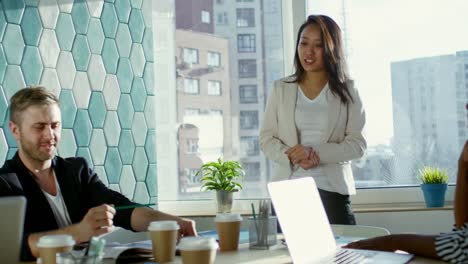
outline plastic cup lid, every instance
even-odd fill
[[[202,250],[206,250],[217,249],[218,246],[214,238],[210,237],[185,237],[180,240],[178,247],[181,250],[191,251]]]
[[[215,222],[235,222],[242,221],[242,218],[240,214],[236,213],[221,213],[216,215]]]
[[[48,235],[40,237],[40,238],[37,244],[38,247],[47,248],[58,247],[62,247],[71,246],[75,245],[75,241],[72,236],[68,235]]]
[[[149,231],[157,231],[174,230],[179,230],[179,226],[176,221],[154,221],[152,222],[151,222],[148,228]]]

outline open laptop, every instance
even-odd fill
[[[320,198],[319,193],[313,178],[305,178],[268,183],[268,189],[291,256],[294,263],[298,264],[311,263],[390,263],[394,264],[405,263],[412,259],[413,255],[378,251],[350,249],[342,249],[337,245]]]
[[[0,257],[1,263],[20,263],[20,252],[23,230],[24,218],[26,206],[26,201],[25,197],[19,196],[13,196],[9,197],[0,197],[0,212],[2,212],[0,219]]]

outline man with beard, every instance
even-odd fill
[[[118,226],[135,231],[145,231],[151,221],[166,220],[174,220],[180,225],[180,236],[189,236],[196,235],[195,223],[190,220],[174,216],[146,207],[142,207],[119,210],[117,214],[114,206],[123,206],[135,204],[121,194],[108,188],[102,183],[97,175],[88,165],[85,159],[79,157],[63,158],[56,155],[61,133],[61,114],[58,98],[44,87],[29,87],[20,90],[11,97],[10,104],[10,120],[9,127],[17,142],[18,150],[14,157],[6,162],[0,170],[0,196],[24,196],[27,200],[27,204],[21,255],[21,260],[30,260],[38,256],[37,242],[41,236],[52,234],[67,234],[72,236],[77,243],[88,241],[91,237],[110,232],[114,226]]]

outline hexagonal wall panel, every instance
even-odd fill
[[[106,38],[104,42],[103,48],[102,55],[103,62],[107,73],[115,74],[117,70],[119,55],[114,39],[112,39]]]
[[[73,4],[74,0],[59,0],[59,8],[61,12],[66,13],[71,13],[72,11]]]
[[[39,48],[43,63],[45,67],[55,68],[57,64],[58,56],[59,56],[60,48],[57,41],[56,36],[54,31],[49,29],[44,29],[39,44]]]
[[[107,74],[106,77],[103,90],[105,102],[107,110],[117,110],[118,105],[120,96],[120,90],[118,82],[116,75]]]
[[[109,184],[108,187],[110,189],[117,192],[121,192],[119,185],[120,184]]]
[[[5,30],[4,37],[2,42],[7,61],[10,64],[14,64],[19,65],[21,61],[23,53],[24,46],[24,42],[20,27],[20,25],[8,24]]]
[[[58,42],[60,47],[62,50],[71,51],[76,33],[74,27],[71,15],[69,14],[64,13],[60,13],[57,24],[55,34],[56,32]]]
[[[102,12],[101,17],[101,21],[104,33],[107,38],[115,38],[116,33],[118,24],[118,20],[116,12],[113,4],[108,3],[104,3],[103,11]]]
[[[107,186],[109,185],[106,172],[104,166],[97,166],[95,165],[93,169],[96,174],[97,174],[99,178],[105,186]]]
[[[16,0],[14,1],[2,1],[3,8],[5,13],[6,20],[10,23],[19,24],[23,15],[24,10],[25,6],[24,0]]]
[[[106,117],[106,119],[104,125],[104,131],[108,147],[109,146],[118,146],[118,144],[120,136],[121,129],[119,121],[117,112],[115,111],[108,111]]]
[[[104,165],[106,172],[109,184],[117,184],[119,183],[122,169],[122,162],[117,148],[115,147],[111,147],[109,148],[108,148]]]
[[[3,132],[3,129],[0,129],[0,161],[4,161],[6,159],[8,150],[8,144],[7,144],[5,136]]]
[[[126,94],[122,94],[120,98],[118,108],[117,110],[119,117],[120,124],[122,128],[130,129],[132,125],[134,113],[134,109],[131,100],[130,95]]]
[[[73,95],[72,90],[62,89],[60,95],[60,107],[62,115],[62,127],[65,128],[73,128],[77,110],[77,108]]]
[[[4,14],[3,9],[0,5],[0,39],[3,39],[3,37],[7,24]]]
[[[145,146],[145,150],[148,158],[148,161],[151,163],[156,163],[156,133],[154,129],[150,129],[147,134]]]
[[[134,171],[135,177],[138,181],[145,181],[147,170],[149,165],[148,160],[146,156],[145,149],[142,147],[137,147],[135,151],[135,153],[132,166]]]
[[[143,13],[143,17],[145,25],[145,27],[150,28],[152,27],[152,0],[143,0],[142,7],[141,9]]]
[[[78,108],[80,108],[84,109],[88,108],[88,104],[91,93],[91,89],[87,75],[85,72],[77,72],[74,82],[73,89],[74,98],[75,98]]]
[[[92,18],[90,22],[90,23],[87,36],[90,47],[91,52],[95,54],[101,54],[104,41],[105,38],[103,30],[101,25],[101,21],[100,20],[96,18]]]
[[[130,56],[130,59],[133,71],[134,71],[135,76],[142,77],[145,66],[145,59],[142,45],[137,43],[133,43],[131,52]]]
[[[145,113],[140,112],[136,112],[134,118],[132,126],[132,132],[134,137],[135,145],[138,146],[144,146],[146,138],[147,130],[148,130],[145,119],[144,114]]]
[[[88,8],[85,2],[80,1],[76,1],[73,6],[72,8],[72,12],[71,12],[73,23],[75,27],[76,32],[80,34],[85,34],[87,33],[90,19]]]
[[[3,81],[7,65],[7,63],[3,47],[0,43],[0,83],[3,83]]]
[[[122,93],[128,93],[130,92],[134,74],[131,65],[130,60],[127,58],[120,58],[117,70],[117,76],[120,88]]]
[[[154,81],[154,67],[152,62],[146,62],[145,69],[143,75],[145,86],[146,90],[148,95],[155,95],[154,90],[155,92]]]
[[[38,5],[39,0],[25,0],[25,4],[26,6],[30,6],[37,7]]]
[[[0,126],[2,126],[3,127],[6,122],[5,121],[6,115],[8,108],[8,104],[5,95],[2,88],[1,90],[0,88]]]
[[[122,169],[119,186],[120,186],[121,192],[124,195],[128,198],[132,198],[136,183],[134,174],[133,173],[132,166],[126,165],[124,165]]]
[[[150,164],[147,171],[147,174],[145,182],[148,189],[149,195],[153,197],[156,196],[157,196],[157,168],[156,164]]]
[[[60,92],[61,89],[56,70],[51,68],[44,68],[43,72],[41,77],[40,84],[41,85],[45,87],[50,91],[51,91],[57,96],[59,96]]]
[[[106,140],[105,139],[104,130],[102,129],[93,129],[90,145],[91,146],[89,146],[94,165],[103,165],[104,163],[107,150]]]
[[[16,65],[8,65],[6,69],[6,71],[3,84],[4,91],[7,99],[7,101],[9,101],[12,95],[17,91],[25,86],[24,78],[23,77],[20,66]]]
[[[26,46],[22,60],[21,67],[26,85],[34,85],[38,83],[41,77],[42,72],[43,68],[41,58],[39,51],[37,47],[31,46]]]
[[[38,9],[33,7],[26,7],[24,13],[21,23],[21,28],[23,35],[24,40],[26,45],[38,46],[39,40],[42,30],[41,19],[39,15]]]
[[[94,128],[103,128],[105,118],[106,114],[106,109],[103,94],[100,92],[93,92],[89,103],[89,107],[88,109],[92,124]]]
[[[135,150],[135,146],[132,135],[131,130],[125,129],[124,128],[121,132],[119,142],[119,147],[118,147],[121,159],[123,164],[130,164],[132,163]]]
[[[101,15],[103,7],[104,1],[86,1],[86,3],[87,3],[90,15],[95,18],[99,18]]]
[[[8,150],[6,159],[12,159],[16,153],[18,149],[13,147],[10,147]]]
[[[130,3],[131,3],[131,7],[134,8],[141,9],[142,5],[142,0],[131,0]]]
[[[153,129],[155,128],[155,118],[156,114],[155,109],[155,96],[149,96],[146,98],[145,111],[145,115],[148,127],[148,128]]]
[[[132,44],[132,41],[129,28],[127,24],[120,23],[117,31],[116,38],[116,42],[118,50],[120,57],[124,57],[128,58],[130,55],[131,48]]]
[[[77,151],[76,156],[85,158],[89,166],[90,167],[92,168],[94,166],[93,163],[89,149],[90,148],[84,147],[79,147]]]
[[[129,0],[115,0],[115,6],[119,22],[124,23],[128,23],[131,9],[131,6]]]
[[[92,125],[87,111],[82,109],[78,109],[73,129],[75,133],[76,142],[79,147],[85,147],[89,146],[92,130]]]
[[[144,111],[144,109],[146,98],[146,91],[143,79],[141,78],[134,78],[131,91],[131,97],[132,101],[135,111]]]
[[[146,60],[149,61],[153,61],[153,36],[152,31],[150,28],[146,28],[145,31],[142,43],[143,48]]]
[[[38,6],[38,7],[41,17],[44,28],[53,29],[55,29],[56,24],[60,11],[56,0],[40,0]]]
[[[145,27],[142,13],[140,9],[132,9],[129,21],[129,24],[130,32],[134,43],[135,42],[141,43],[142,41],[144,31]]]
[[[68,51],[61,51],[59,55],[59,58],[57,64],[57,71],[59,79],[62,89],[70,89],[72,88],[76,73],[76,70],[73,58],[72,53]]]
[[[106,73],[103,62],[100,55],[92,54],[89,66],[88,75],[90,82],[92,90],[98,91],[102,91],[103,90]]]
[[[150,198],[148,194],[148,191],[146,187],[145,183],[141,182],[137,182],[135,189],[133,201],[137,203],[142,203],[144,204],[149,202]]]
[[[86,36],[78,34],[75,38],[72,50],[72,52],[75,64],[76,69],[80,71],[87,71],[91,55],[91,53]]]
[[[76,153],[77,149],[77,146],[75,141],[74,134],[72,129],[62,129],[61,138],[58,148],[58,152],[61,157],[74,157]]]

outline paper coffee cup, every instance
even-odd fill
[[[242,221],[242,217],[238,214],[234,213],[224,213],[222,214],[217,214],[215,219],[216,227],[218,233],[220,246],[220,251],[229,251],[238,249],[240,229],[240,225]]]
[[[179,226],[176,221],[155,221],[150,223],[148,230],[150,234],[152,242],[153,255],[157,263],[158,262],[169,262],[174,260],[175,256],[175,251],[178,234]]]
[[[182,264],[213,264],[215,260],[216,254],[217,244],[214,238],[202,237],[185,237],[187,238],[182,238],[178,246],[181,253],[182,259]]]
[[[68,235],[47,235],[40,237],[37,246],[39,250],[39,254],[43,264],[56,264],[56,253],[70,252],[75,244],[75,241],[72,236]]]

